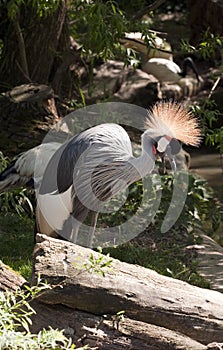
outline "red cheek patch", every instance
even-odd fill
[[[154,155],[157,153],[156,147],[153,145],[152,147],[152,151]]]

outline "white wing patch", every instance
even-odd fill
[[[38,201],[38,205],[44,218],[49,226],[55,231],[57,232],[61,230],[65,221],[68,219],[72,211],[72,197],[71,193],[72,187],[70,187],[66,192],[58,194],[45,194],[41,195],[39,194],[37,195]]]

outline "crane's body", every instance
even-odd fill
[[[172,102],[161,102],[154,105],[152,110],[148,111],[148,118],[145,122],[145,130],[141,137],[142,151],[140,157],[135,157],[132,152],[131,141],[126,131],[119,125],[111,123],[100,124],[84,131],[62,144],[55,142],[42,144],[18,156],[0,175],[0,192],[16,188],[36,185],[37,202],[36,217],[36,227],[38,232],[49,235],[56,234],[74,243],[77,241],[80,226],[91,213],[92,219],[86,246],[92,246],[98,215],[104,208],[105,203],[113,196],[122,190],[126,189],[129,185],[151,173],[154,167],[156,154],[160,155],[162,160],[166,154],[174,171],[175,169],[174,155],[180,151],[180,142],[195,146],[199,144],[200,138],[200,130],[196,119],[182,105]]]
[[[41,181],[42,177],[46,167],[49,161],[52,156],[61,145],[62,144],[55,142],[50,143],[44,143],[37,146],[17,156],[8,166],[5,170],[0,173],[0,192],[5,191],[16,189],[21,187],[34,188],[34,182],[37,186]],[[35,173],[35,179],[33,178]]]
[[[109,198],[139,179],[151,172],[154,166],[155,155],[153,154],[152,147],[148,147],[148,152],[144,152],[140,158],[135,158],[132,153],[131,142],[127,133],[120,125],[107,123],[90,128],[75,136],[58,150],[52,158],[46,170],[40,190],[38,194],[38,202],[40,205],[37,211],[40,219],[39,226],[41,232],[41,225],[47,228],[47,234],[51,235],[55,231],[72,241],[76,241],[79,228],[82,223],[90,212],[94,214],[100,212],[103,208],[104,204]],[[52,220],[56,207],[58,215]],[[92,242],[92,237],[90,237],[89,245]],[[45,220],[43,217],[43,211],[45,214]]]
[[[92,246],[98,213],[103,209],[104,204],[108,199],[134,182],[152,172],[154,166],[156,153],[167,154],[174,167],[173,155],[180,150],[174,141],[176,137],[183,142],[194,145],[198,145],[200,132],[194,119],[184,108],[174,103],[162,103],[153,107],[146,124],[146,130],[142,135],[142,152],[140,157],[133,157],[131,143],[128,135],[122,127],[116,124],[108,123],[99,125],[86,130],[75,136],[58,149],[51,159],[44,174],[37,198],[37,228],[39,232],[49,235],[56,233],[70,241],[76,242],[80,226],[85,220],[89,213],[93,215],[87,245]],[[178,126],[182,125],[182,131]]]

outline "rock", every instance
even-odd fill
[[[157,99],[157,82],[154,77],[145,73],[138,69],[134,69],[133,67],[124,67],[124,63],[120,61],[107,61],[107,62],[94,69],[94,73],[93,86],[86,85],[82,89],[88,104],[96,103],[99,100],[108,99],[109,101],[130,103],[145,107],[147,107]],[[91,92],[89,94],[89,88]]]
[[[157,80],[151,75],[149,75],[139,69],[134,70],[130,69],[118,92],[115,93],[112,99],[114,101],[131,103],[147,108],[157,100]]]
[[[140,69],[135,69],[132,67],[124,67],[124,63],[119,61],[108,61],[94,69],[94,73],[93,86],[85,85],[82,90],[85,95],[86,101],[88,104],[92,104],[102,100],[108,99],[108,101],[120,102],[124,102],[133,104],[147,108],[156,102],[158,99],[159,92],[157,79],[152,75],[150,75]],[[177,100],[194,95],[202,88],[202,82],[198,83],[196,79],[192,77],[187,77],[174,84],[162,84],[161,89],[163,99],[164,98],[173,98]]]
[[[197,247],[196,249],[198,257],[197,256],[198,266],[198,270],[201,276],[203,276],[206,280],[210,282],[211,288],[220,292],[223,293],[223,248],[218,244],[210,237],[202,233],[198,236],[202,236],[202,242],[201,246]]]

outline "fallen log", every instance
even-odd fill
[[[121,310],[125,310],[125,315],[132,319],[165,328],[185,335],[203,344],[214,342],[221,342],[223,337],[223,294],[213,291],[192,286],[184,282],[160,275],[154,271],[141,267],[121,262],[115,259],[111,259],[89,249],[78,246],[71,243],[50,238],[43,235],[38,235],[34,255],[34,265],[32,283],[34,283],[38,275],[49,282],[53,289],[46,291],[39,296],[39,300],[44,303],[55,305],[61,304],[70,308],[87,312],[97,315],[114,315]]]
[[[63,329],[66,336],[71,337],[75,345],[79,347],[87,345],[92,349],[109,350],[121,350],[125,349],[132,350],[143,350],[141,349],[152,350],[205,350],[206,346],[192,339],[177,332],[153,325],[147,324],[143,322],[130,319],[126,317],[118,319],[113,316],[109,317],[102,317],[79,311],[60,305],[47,305],[35,300],[32,305],[36,312],[32,320],[33,322],[31,327],[32,333],[38,333],[41,329],[46,328],[50,325],[53,329]]]
[[[19,289],[22,285],[26,283],[26,280],[20,275],[14,271],[8,266],[6,265],[0,260],[0,291],[2,292],[9,291],[13,291],[13,292]]]

